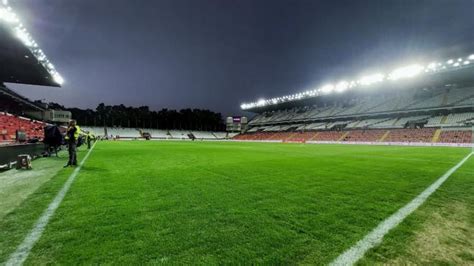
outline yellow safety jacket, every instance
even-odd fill
[[[74,139],[77,141],[79,137],[80,133],[80,128],[77,124],[75,127],[76,127],[76,130],[74,134]],[[65,139],[68,140],[69,140],[69,136],[66,131],[66,134]]]

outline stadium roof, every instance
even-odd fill
[[[63,83],[63,79],[54,66],[47,58],[43,52],[22,24],[17,16],[8,4],[6,0],[1,0],[0,5],[0,63],[2,67],[0,70],[0,82],[20,83],[36,85],[55,86],[59,86]]]
[[[382,86],[388,88],[402,85],[400,81],[405,80],[418,81],[418,85],[437,84],[441,81],[447,81],[454,82],[458,80],[460,81],[473,78],[472,71],[474,68],[474,54],[458,58],[448,59],[443,62],[432,62],[426,65],[420,64],[414,64],[394,69],[388,73],[384,73],[380,72],[364,76],[354,80],[342,80],[335,83],[327,84],[323,85],[319,88],[314,89],[295,94],[268,99],[261,99],[255,102],[241,104],[241,110],[256,111],[261,111],[266,108],[279,105],[286,106],[290,103],[327,95],[336,95],[344,92],[368,87]]]
[[[46,107],[31,101],[27,98],[17,93],[6,87],[2,86],[2,84],[0,84],[0,106],[1,104],[3,109],[6,105],[5,102],[7,102],[9,106],[16,106],[22,110],[36,110],[43,111],[47,109]],[[10,111],[12,110],[7,110]]]

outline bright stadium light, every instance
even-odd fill
[[[417,64],[416,64],[396,69],[389,74],[389,79],[394,80],[396,80],[406,78],[410,78],[416,76],[422,72],[423,71],[423,67]]]
[[[54,67],[49,61],[43,52],[40,48],[23,25],[17,15],[13,12],[11,7],[8,5],[8,1],[2,0],[0,8],[0,23],[4,21],[5,22],[11,25],[14,35],[30,50],[30,52],[34,55],[41,65],[46,69],[53,79],[53,81],[60,85],[64,83],[64,80]]]
[[[3,19],[5,22],[10,23],[17,23],[19,22],[18,18],[15,13],[12,12],[6,8],[0,8],[0,19]]]
[[[64,79],[62,77],[59,73],[55,72],[52,76],[53,76],[54,81],[60,85],[62,85],[64,83]]]
[[[328,85],[323,85],[325,86],[321,87],[320,91],[323,93],[328,94],[332,92],[334,88],[335,87],[331,84],[326,84]]]
[[[15,30],[17,38],[19,38],[23,43],[25,45],[29,47],[31,47],[34,45],[34,41],[32,39],[26,31],[25,29],[16,28],[16,30]]]
[[[310,90],[290,95],[269,99],[271,100],[260,99],[259,101],[251,103],[245,103],[241,105],[241,109],[251,109],[251,108],[264,106],[298,100],[311,97],[317,97],[323,94],[324,95],[330,94],[335,92],[339,93],[362,86],[366,86],[387,80],[395,81],[401,79],[414,77],[423,74],[433,74],[441,70],[454,70],[462,65],[465,66],[470,65],[474,59],[474,54],[471,54],[465,58],[450,59],[444,62],[446,63],[436,62],[432,62],[425,66],[415,64],[399,68],[394,70],[388,75],[380,73],[364,76],[357,80],[347,81],[340,81],[334,85],[330,84],[326,84],[318,89]]]
[[[384,77],[385,77],[383,74],[379,73],[375,74],[373,74],[371,75],[365,76],[359,79],[359,84],[364,85],[371,85],[371,84],[383,81]]]
[[[336,84],[335,91],[338,92],[343,92],[348,89],[349,85],[349,83],[345,81],[340,81],[340,82]]]
[[[428,69],[435,70],[437,68],[438,64],[435,62],[430,63],[427,67]]]

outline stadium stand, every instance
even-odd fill
[[[449,114],[446,118],[446,122],[445,120],[444,124],[454,126],[459,126],[463,124],[466,124],[473,121],[474,119],[474,112],[470,112],[466,113],[459,113]]]
[[[415,123],[419,121],[428,121],[426,120],[430,117],[428,116],[411,116],[409,117],[403,117],[398,119],[391,127],[396,128],[405,128],[408,123]]]
[[[233,132],[228,132],[227,134],[227,138],[231,139],[239,135],[239,133]]]
[[[139,138],[141,137],[140,133],[137,129],[127,128],[109,127],[106,129],[108,137],[109,136],[112,136],[118,138]]]
[[[190,133],[189,131],[170,130],[169,132],[169,136],[170,134],[171,138],[176,139],[187,139],[190,138],[186,135]]]
[[[80,130],[84,131],[89,132],[96,136],[96,137],[100,137],[105,136],[105,132],[104,127],[88,127],[84,126],[80,128],[82,129]]]
[[[447,116],[439,115],[438,116],[434,116],[429,118],[426,125],[424,126],[429,127],[437,127],[441,126],[446,118],[445,117]]]
[[[46,124],[42,122],[18,116],[3,112],[0,112],[0,138],[1,142],[14,142],[16,137],[16,131],[18,130],[25,131],[27,139],[31,139],[36,138],[42,140],[44,136],[44,132],[43,129]]]
[[[439,138],[440,138],[439,142],[444,143],[471,143],[472,141],[473,136],[471,130],[461,129],[453,129],[449,130],[443,130],[441,133]]]
[[[316,132],[295,132],[289,136],[286,140],[286,141],[291,142],[305,142],[311,140],[316,136]]]
[[[136,129],[132,128],[110,127],[82,127],[82,130],[87,131],[93,132],[95,136],[111,136],[114,138],[122,138],[126,139],[135,138],[141,138],[143,133],[147,133],[150,134],[152,139],[177,139],[186,140],[191,137],[187,135],[192,133],[196,139],[215,140],[220,139],[224,139],[228,138],[228,132],[195,131],[175,130],[149,129],[151,128]],[[231,135],[232,138],[235,134]]]
[[[227,132],[212,132],[212,133],[215,137],[217,139],[227,139],[228,137]]]
[[[373,142],[447,143],[467,143],[472,142],[472,132],[471,128],[474,123],[474,88],[471,83],[450,83],[446,82],[435,86],[425,86],[421,85],[417,87],[383,91],[340,94],[333,97],[322,97],[316,98],[311,102],[294,101],[280,106],[270,104],[268,108],[256,107],[257,113],[249,122],[247,131],[233,138],[237,140],[271,140],[296,141]]]
[[[391,142],[423,142],[427,143],[432,142],[436,129],[432,128],[425,128],[421,129],[392,129],[386,139],[386,141]]]
[[[320,131],[313,139],[313,140],[318,141],[337,141],[342,140],[345,134],[347,134],[347,132],[339,131]]]
[[[441,88],[413,90],[405,90],[396,94],[388,94],[369,97],[364,95],[358,96],[349,104],[345,104],[342,102],[338,102],[328,107],[311,106],[298,109],[294,108],[274,111],[266,111],[257,115],[249,123],[249,125],[269,124],[271,123],[288,121],[293,122],[298,120],[352,116],[362,114],[371,114],[393,112],[399,112],[409,110],[425,110],[431,108],[470,105],[474,104],[474,92],[473,87],[468,86],[466,87],[452,89],[450,88]]]
[[[236,135],[234,138],[234,139],[239,140],[270,140],[274,133],[268,132],[255,132],[257,133],[242,134]]]
[[[200,131],[192,131],[191,133],[198,139],[216,139],[216,137],[212,132]]]
[[[350,131],[350,133],[341,140],[344,141],[355,141],[372,142],[376,142],[381,140],[383,136],[387,133],[387,130],[370,129],[368,130],[362,130]]]
[[[155,129],[144,128],[139,130],[140,131],[143,133],[148,133],[150,134],[152,139],[169,139],[170,137],[167,130],[163,130]]]

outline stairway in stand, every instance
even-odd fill
[[[431,142],[433,143],[437,143],[439,140],[441,133],[441,129],[437,129],[434,134]]]
[[[314,136],[309,139],[308,141],[316,141],[317,135],[318,137],[319,132],[315,132]]]
[[[348,131],[344,133],[337,141],[343,141],[345,138],[350,132],[351,131]]]
[[[440,123],[440,124],[444,124],[446,121],[448,117],[447,115],[444,115],[441,120]]]
[[[389,136],[390,132],[390,130],[387,130],[384,134],[378,141],[378,142],[382,142]]]

